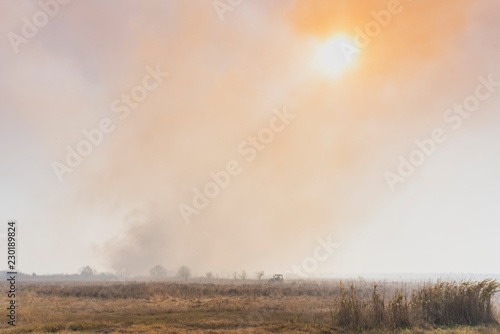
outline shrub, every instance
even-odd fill
[[[378,286],[374,285],[371,298],[360,298],[360,294],[352,284],[349,292],[341,287],[341,293],[334,306],[333,314],[336,321],[335,325],[351,329],[390,328],[408,328],[414,325],[425,323],[444,326],[457,325],[474,325],[496,323],[492,305],[492,296],[499,291],[500,285],[496,280],[484,280],[480,282],[438,282],[432,285],[413,290],[410,298],[401,290],[396,290],[386,305],[383,295],[377,290]]]

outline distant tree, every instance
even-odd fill
[[[213,276],[212,272],[207,272],[206,274],[205,272],[205,277],[209,279],[212,279],[213,277]]]
[[[84,267],[80,269],[80,275],[88,277],[93,275],[96,274],[96,270],[87,265],[87,266]]]
[[[262,270],[257,272],[256,273],[257,279],[260,280],[261,280],[264,275],[264,271]]]
[[[167,272],[165,268],[161,265],[156,265],[155,267],[151,268],[149,272],[151,277],[165,277],[167,276]]]
[[[246,280],[247,276],[247,274],[245,270],[242,270],[240,274],[241,281],[242,280]]]
[[[37,276],[35,272],[33,272],[32,275],[34,277],[36,277]]]
[[[238,277],[238,273],[237,272],[233,272],[233,278],[235,281]]]
[[[185,266],[181,266],[178,270],[177,275],[185,280],[186,280],[191,277],[191,269],[189,267]]]

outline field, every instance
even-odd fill
[[[55,283],[31,282],[20,283],[18,287],[17,327],[13,328],[2,321],[0,328],[2,333],[239,333],[387,333],[500,333],[496,308],[499,302],[494,293],[498,288],[497,282],[453,283],[443,282],[436,284],[389,282],[368,282],[361,280],[350,282],[330,281],[304,281],[277,283],[226,280],[228,281],[168,282],[63,282]]]

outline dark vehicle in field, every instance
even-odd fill
[[[283,275],[281,274],[274,274],[274,276],[273,277],[269,279],[269,283],[275,283],[275,282],[279,283],[283,283],[284,281]]]

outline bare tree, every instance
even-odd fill
[[[233,272],[233,278],[235,281],[238,277],[238,273],[237,272]]]
[[[247,276],[247,274],[245,270],[242,270],[240,274],[240,279],[242,280],[246,280]]]
[[[187,279],[191,277],[191,269],[189,267],[185,266],[181,266],[178,271],[177,274],[177,275],[187,281]]]
[[[256,273],[257,279],[260,280],[261,280],[264,275],[264,271],[262,270],[257,272]]]
[[[213,276],[212,272],[207,272],[206,274],[205,272],[205,277],[209,279],[212,279],[213,277]]]
[[[165,277],[167,276],[167,272],[165,268],[161,265],[157,265],[149,270],[150,276],[157,277]]]

